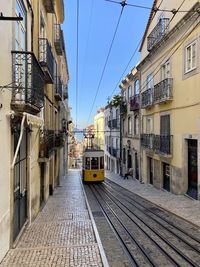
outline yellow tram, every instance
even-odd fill
[[[82,178],[84,182],[103,182],[104,180],[104,152],[103,150],[87,149],[86,149],[83,154],[82,169]]]

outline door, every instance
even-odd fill
[[[149,167],[148,165],[149,171],[149,183],[153,185],[153,159],[149,157],[148,158],[148,163]]]
[[[138,157],[137,153],[135,153],[135,178],[138,179],[139,179],[139,170]]]
[[[166,191],[170,191],[170,165],[166,163],[163,163],[163,189],[168,190]]]
[[[13,240],[15,240],[23,226],[27,218],[27,150],[26,152],[27,145],[27,141],[26,130],[24,130],[22,141],[19,150],[16,161],[14,167],[14,207],[13,226],[14,224],[13,233]],[[14,134],[14,151],[16,151],[17,144],[19,139],[20,131],[16,130]],[[16,128],[20,129],[20,126]]]
[[[197,194],[198,192],[197,187],[198,181],[198,177],[197,170],[198,172],[197,155],[197,140],[188,140],[188,189],[187,194],[192,197],[192,198],[197,199]]]
[[[44,203],[44,192],[45,184],[44,186],[45,172],[45,164],[43,161],[40,166],[41,175],[40,176],[40,205],[41,207]]]
[[[132,158],[130,150],[127,151],[128,157],[128,167],[127,165],[129,171],[130,168],[132,168]]]

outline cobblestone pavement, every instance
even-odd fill
[[[94,266],[98,267],[103,266],[98,245],[94,233],[93,227],[87,208],[84,195],[82,189],[79,176],[77,171],[70,171],[69,175],[63,181],[60,187],[56,189],[54,194],[49,200],[34,222],[28,227],[22,236],[15,249],[10,250],[0,265],[0,267],[74,267],[78,266],[83,267],[90,267]]]
[[[186,196],[182,195],[176,195],[166,191],[157,189],[151,185],[147,184],[142,184],[137,180],[133,178],[125,179],[124,181],[123,177],[108,171],[106,171],[106,178],[107,178],[125,188],[135,193],[168,211],[169,211],[198,226],[200,226],[200,201],[194,200]]]

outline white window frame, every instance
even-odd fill
[[[132,87],[133,86],[129,85],[127,90],[128,94],[128,100],[131,98],[132,94]]]
[[[197,68],[197,40],[195,40],[185,47],[185,73],[187,73]],[[190,55],[190,67],[187,65],[189,65],[188,60],[188,54],[187,52],[189,48],[191,48]],[[195,44],[195,58],[193,58],[193,47]]]

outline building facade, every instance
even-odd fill
[[[137,69],[141,72],[141,106],[142,110],[141,125],[141,142],[142,176],[145,182],[152,184],[157,188],[162,188],[176,194],[186,194],[193,198],[200,199],[200,159],[199,155],[200,135],[200,126],[199,105],[200,93],[198,89],[200,82],[199,64],[200,26],[199,10],[200,6],[199,1],[194,0],[182,2],[181,0],[173,1],[163,1],[154,1],[153,6],[140,49],[141,53],[141,61]],[[155,12],[158,5],[160,9],[167,10],[174,9],[174,12]],[[180,9],[189,12],[175,12]]]
[[[120,174],[120,104],[115,106],[112,106],[112,100],[106,107],[104,113],[104,125],[105,137],[104,141],[105,145],[104,147],[105,159],[105,168],[108,170],[117,174]]]
[[[1,204],[0,211],[0,262],[8,250],[19,237],[25,226],[34,220],[40,209],[41,205],[47,201],[49,194],[53,193],[54,188],[65,173],[61,171],[61,167],[66,166],[64,146],[66,146],[66,140],[65,136],[67,119],[66,114],[68,106],[67,101],[67,84],[69,78],[63,36],[60,26],[64,19],[64,7],[62,1],[35,1],[15,0],[9,1],[1,0],[1,12],[7,16],[15,18],[21,16],[24,20],[8,21],[0,21],[0,38],[5,41],[0,43],[0,55],[1,59],[0,66],[1,73],[0,80],[0,141],[1,145],[0,158],[1,162],[0,173],[0,200]]]
[[[104,108],[99,108],[101,109],[97,110],[97,113],[94,118],[94,144],[95,148],[104,150]]]
[[[133,169],[133,177],[139,180],[140,174],[140,76],[138,71],[134,68],[122,81],[120,85],[122,98],[121,109],[121,168],[121,172],[123,176],[130,168]]]

